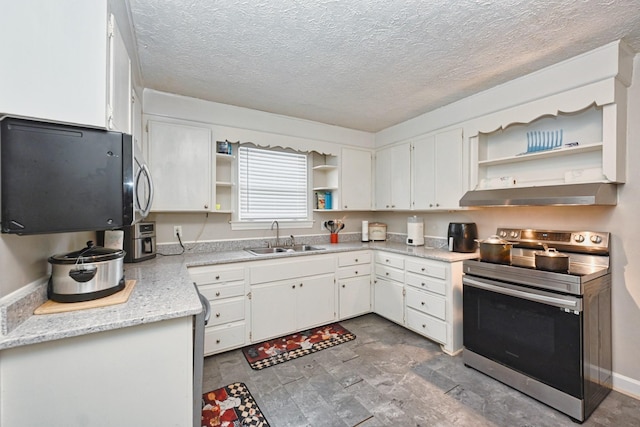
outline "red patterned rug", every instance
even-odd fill
[[[252,345],[242,349],[244,355],[253,370],[258,370],[294,359],[353,340],[357,337],[338,323],[334,323],[325,326],[314,328],[294,334]]]
[[[239,426],[262,427],[269,427],[269,423],[260,410],[253,397],[244,383],[234,383],[227,386],[203,394],[202,427],[234,427]]]

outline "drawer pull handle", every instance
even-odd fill
[[[216,318],[219,318],[220,317],[220,313],[216,313]]]
[[[219,344],[221,340],[220,339],[216,339],[216,344]]]
[[[218,280],[220,279],[220,275],[216,275],[215,279]]]
[[[219,295],[220,297],[220,292],[219,291],[214,294],[218,297]]]

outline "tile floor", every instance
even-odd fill
[[[339,322],[356,335],[356,340],[291,361],[258,371],[252,370],[239,350],[208,357],[205,361],[203,392],[235,382],[245,382],[272,427],[289,426],[335,427],[344,426],[372,427],[377,426],[507,426],[511,427],[566,426],[577,425],[566,416],[464,365],[460,356],[452,357],[443,353],[438,345],[374,314]],[[613,391],[583,425],[588,426],[640,426],[640,401]]]

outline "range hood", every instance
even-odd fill
[[[605,183],[586,183],[580,184],[511,188],[492,189],[468,191],[460,201],[460,206],[464,207],[483,206],[546,206],[595,205],[617,205],[617,184]]]

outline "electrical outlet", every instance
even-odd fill
[[[183,235],[182,232],[182,227],[180,226],[174,226],[174,236],[180,236],[181,239]]]
[[[326,221],[322,221],[321,224],[321,231],[327,230],[326,223]]]

